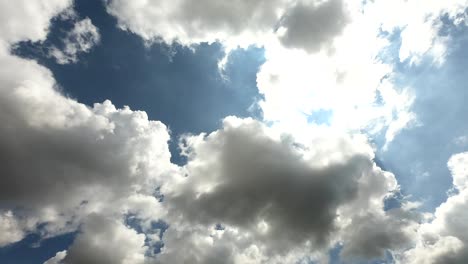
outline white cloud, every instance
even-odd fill
[[[99,43],[100,39],[100,35],[98,29],[94,26],[89,18],[85,18],[85,19],[75,22],[74,27],[68,32],[63,40],[64,49],[60,49],[54,46],[50,48],[49,52],[49,56],[54,57],[59,64],[77,63],[79,53],[85,53],[90,52],[93,47]]]
[[[43,263],[46,264],[61,264],[66,255],[66,250],[58,252],[57,251],[56,255],[45,262]]]
[[[50,71],[36,62],[10,55],[8,43],[21,40],[38,40],[46,37],[49,18],[67,9],[67,5],[53,5],[53,1],[43,3],[38,1],[38,5],[32,4],[23,12],[4,13],[11,25],[19,30],[29,25],[38,29],[13,34],[6,30],[0,40],[0,111],[0,153],[2,181],[0,185],[0,198],[2,202],[1,225],[2,231],[2,246],[20,240],[29,232],[39,232],[45,238],[77,229],[88,215],[98,212],[105,217],[120,217],[130,212],[138,215],[142,210],[136,208],[140,203],[155,204],[153,194],[167,173],[178,168],[170,163],[170,154],[167,143],[170,136],[165,125],[156,121],[150,121],[144,112],[131,110],[127,107],[116,109],[109,100],[90,108],[61,94]],[[157,219],[158,209],[154,207],[142,213],[142,217]],[[81,32],[81,26],[91,25],[86,20],[77,30]],[[38,21],[37,26],[30,21]],[[42,229],[36,229],[41,223]]]
[[[0,238],[0,247],[19,241],[23,238],[24,234],[23,230],[22,229],[11,211],[8,211],[4,212],[0,212],[0,232],[2,235]]]
[[[290,0],[256,1],[243,0],[239,1],[227,1],[205,0],[195,2],[191,1],[161,1],[157,2],[145,1],[130,1],[113,0],[107,2],[107,8],[109,13],[117,17],[121,28],[138,34],[145,40],[149,42],[161,40],[170,43],[176,41],[186,45],[207,42],[221,41],[231,48],[239,45],[245,47],[254,44],[261,45],[277,34],[285,45],[314,50],[319,49],[321,45],[329,42],[335,35],[339,34],[346,23],[346,12],[342,2],[338,0],[327,1],[320,4],[316,1],[294,1]],[[301,34],[309,31],[314,30],[313,34]]]
[[[401,30],[401,37],[402,43],[399,52],[399,57],[401,61],[409,60],[410,63],[419,63],[425,55],[431,56],[435,62],[439,64],[443,63],[447,47],[447,41],[451,38],[438,35],[442,25],[441,17],[445,15],[459,24],[463,21],[465,9],[468,4],[467,0],[443,1],[432,0],[423,2],[415,0],[407,1],[401,0],[395,1],[376,1],[369,5],[370,14],[380,26],[383,31],[392,32],[396,30]]]
[[[0,19],[0,39],[9,44],[28,39],[28,40],[35,41],[44,40],[47,34],[49,25],[49,20],[63,11],[72,4],[72,0],[41,0],[35,1],[21,0],[15,1],[14,5],[10,0],[0,0],[0,7],[1,12]]]
[[[459,192],[449,197],[446,202],[442,203],[436,210],[432,221],[421,225],[419,229],[419,241],[415,248],[411,249],[403,254],[401,258],[401,263],[423,263],[438,264],[447,263],[460,264],[465,263],[468,258],[468,213],[468,152],[452,155],[448,162],[448,166],[452,174],[454,188]]]
[[[452,156],[448,162],[448,168],[450,169],[453,179],[453,183],[456,188],[460,190],[467,189],[468,189],[468,152],[463,153],[457,154]]]
[[[86,219],[82,232],[78,235],[73,244],[67,251],[66,255],[63,259],[61,263],[68,264],[95,263],[106,264],[139,264],[144,263],[146,250],[145,243],[145,234],[139,234],[134,230],[125,226],[120,222],[114,219],[110,219],[97,215],[91,215]]]
[[[332,111],[330,124],[341,129],[360,130],[365,129],[371,134],[386,132],[386,147],[401,130],[418,124],[417,117],[411,110],[412,98],[406,96],[411,87],[398,87],[393,80],[393,65],[389,62],[384,62],[382,53],[389,45],[389,35],[400,32],[402,44],[397,52],[400,60],[415,64],[427,57],[440,66],[449,50],[450,36],[438,35],[442,25],[441,17],[446,15],[460,26],[464,20],[464,10],[468,4],[466,0],[458,0],[453,2],[432,0],[422,3],[418,1],[342,1],[338,0],[320,1],[307,0],[301,1],[213,1],[209,0],[193,3],[189,1],[166,2],[136,1],[115,1],[107,1],[108,12],[117,17],[121,28],[134,32],[148,42],[161,40],[170,43],[177,41],[186,45],[202,42],[221,41],[228,50],[239,46],[257,45],[265,48],[266,61],[257,76],[259,92],[266,98],[259,103],[267,121],[283,122],[285,126],[295,126],[299,123],[307,123],[307,117],[320,110]],[[396,98],[383,97],[383,105],[376,104],[376,98],[383,89],[394,90],[385,94],[401,94]],[[226,64],[224,59],[219,65]]]
[[[120,26],[141,35],[148,42],[160,37],[167,42],[180,41],[185,44],[222,39],[229,45],[265,44],[267,61],[258,74],[258,86],[265,99],[261,104],[266,121],[277,121],[269,127],[259,121],[229,117],[224,120],[223,127],[213,133],[185,137],[184,151],[190,161],[182,168],[172,165],[167,144],[169,134],[164,124],[148,120],[146,113],[127,108],[117,109],[108,101],[88,107],[60,93],[50,71],[33,61],[18,58],[9,53],[10,44],[22,40],[44,40],[50,18],[69,8],[70,2],[56,1],[19,2],[16,6],[0,0],[3,17],[0,26],[0,138],[1,183],[0,246],[16,242],[45,222],[41,236],[48,237],[69,231],[81,231],[68,251],[60,251],[46,263],[202,263],[288,263],[311,259],[325,262],[327,250],[338,243],[343,245],[343,257],[369,259],[382,257],[387,250],[395,254],[406,263],[461,263],[466,256],[468,195],[466,167],[468,153],[453,156],[448,164],[454,178],[454,185],[458,192],[438,208],[432,221],[419,226],[417,246],[410,249],[420,216],[408,204],[385,212],[384,199],[400,189],[394,175],[376,166],[372,149],[365,136],[354,132],[366,126],[388,127],[388,142],[414,118],[411,113],[412,98],[405,90],[399,91],[392,82],[392,67],[377,57],[388,43],[385,37],[375,35],[381,28],[386,30],[419,28],[419,15],[414,23],[407,15],[397,16],[400,5],[377,2],[363,13],[359,4],[343,3],[333,0],[319,4],[313,1],[199,1],[154,2],[153,1],[107,1],[109,13],[117,16]],[[64,61],[73,62],[78,51],[89,51],[98,36],[96,28],[86,19],[77,24],[69,36],[77,41],[63,51]],[[423,21],[426,38],[415,46],[403,46],[399,58],[417,60],[432,49],[438,38]],[[161,240],[165,244],[160,255],[147,252],[159,237],[150,230],[152,221],[167,220],[170,226]],[[321,109],[333,109],[333,124],[329,127],[307,124],[307,115]],[[446,10],[455,18],[461,9],[431,3],[423,13],[434,19]],[[124,224],[124,217],[130,214],[142,221],[143,235]],[[315,36],[295,35],[308,29],[309,24],[321,23],[326,30]],[[161,204],[154,195],[158,186],[165,197]],[[376,92],[381,93],[383,104],[375,106]],[[91,35],[92,43],[81,38],[83,31]],[[408,43],[408,33],[403,33],[403,43]]]

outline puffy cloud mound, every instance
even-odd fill
[[[19,0],[12,4],[12,2],[7,0],[1,0],[0,3],[0,39],[10,44],[23,40],[29,40],[34,41],[43,40],[47,35],[50,19],[63,11],[72,5],[72,0],[41,0],[35,1]]]
[[[302,1],[297,2],[294,7],[288,10],[282,19],[281,23],[280,32],[283,31],[280,40],[284,46],[289,47],[302,48],[311,52],[319,50],[324,45],[329,46],[334,37],[340,34],[348,22],[348,15],[345,9],[344,3],[340,0],[331,0],[321,3],[314,3],[317,1],[309,1],[309,4]]]
[[[284,34],[281,38],[284,44],[312,51],[316,50],[339,34],[346,23],[346,11],[342,2],[333,0],[322,3],[318,1],[265,0],[255,1],[242,0],[238,1],[218,1],[214,0],[190,1],[133,1],[111,0],[107,2],[108,12],[117,17],[120,27],[140,35],[147,41],[153,41],[162,40],[169,43],[177,41],[183,44],[193,44],[201,42],[208,42],[221,41],[230,46],[260,44],[275,36],[279,26]]]
[[[170,136],[164,123],[149,120],[145,112],[115,108],[109,100],[89,107],[65,96],[60,92],[50,71],[36,62],[15,57],[9,51],[10,45],[21,40],[41,40],[45,38],[50,19],[69,7],[72,1],[19,1],[12,6],[10,1],[0,0],[1,19],[0,28],[0,130],[0,201],[0,247],[19,241],[29,232],[40,232],[43,238],[78,229],[77,238],[68,250],[59,252],[45,263],[124,263],[293,263],[311,260],[326,262],[327,249],[338,244],[343,246],[342,257],[349,259],[377,259],[389,251],[406,263],[465,263],[467,248],[467,153],[455,155],[448,163],[453,175],[456,193],[437,209],[433,221],[417,226],[418,216],[408,205],[384,211],[384,200],[399,189],[394,175],[384,171],[375,164],[373,151],[365,136],[310,125],[292,133],[297,127],[285,128],[284,124],[267,126],[259,121],[229,117],[224,120],[222,128],[211,133],[184,137],[182,148],[189,162],[181,168],[171,163],[167,142]],[[352,34],[357,27],[343,28],[347,22],[343,2],[332,0],[320,3],[312,1],[213,1],[131,1],[106,1],[109,12],[117,17],[121,26],[137,33],[150,41],[159,37],[168,42],[178,40],[187,44],[224,38],[237,44],[270,34],[284,46],[315,52],[341,34]],[[336,61],[330,62],[328,55],[304,56],[303,51],[271,52],[268,58],[293,54],[290,65],[278,59],[263,69],[260,79],[265,96],[268,82],[282,84],[278,98],[308,98],[302,95],[289,97],[285,89],[296,89],[292,79],[331,88],[337,80],[345,84],[319,98],[332,98],[346,87],[364,87],[360,90],[349,89],[356,98],[373,99],[375,86],[366,86],[368,69],[373,69],[370,83],[379,84],[382,76],[390,71],[372,59],[383,44],[370,41],[368,45],[378,44],[357,68],[353,62],[365,52],[360,48],[349,58],[336,51]],[[87,51],[91,47],[82,33],[96,40],[96,29],[85,18],[70,33],[71,48],[65,50],[67,61],[73,61],[78,51]],[[300,61],[320,58],[305,69],[326,68],[325,79],[308,79],[309,71],[278,77],[273,72],[286,72],[284,67],[309,65]],[[388,102],[401,95],[405,100],[391,103],[391,107],[407,111],[408,96],[389,93]],[[129,215],[140,221],[138,228],[125,223]],[[153,254],[151,250],[158,243],[165,243],[160,254]],[[336,40],[354,47],[363,41],[347,42],[347,36]],[[302,36],[306,26],[318,31],[312,36]],[[155,227],[155,222],[162,220],[168,222],[169,228]],[[286,120],[293,116],[283,112],[278,119]],[[391,29],[407,23],[389,23]],[[416,247],[412,247],[415,231],[418,235]],[[296,101],[302,107],[311,102]],[[321,32],[316,24],[322,24],[325,31]],[[361,101],[352,101],[349,109]],[[282,45],[277,51],[285,51]]]
[[[294,256],[298,259],[312,252],[327,248],[337,241],[346,240],[347,254],[358,257],[371,258],[381,257],[385,250],[401,247],[411,241],[412,230],[408,227],[415,224],[411,218],[383,211],[383,200],[398,188],[394,175],[379,169],[372,160],[372,150],[363,140],[344,135],[340,138],[312,138],[313,142],[296,142],[292,136],[278,134],[258,121],[229,117],[224,120],[223,128],[208,135],[189,136],[184,139],[183,149],[189,160],[185,168],[187,177],[165,190],[165,202],[169,208],[169,218],[172,225],[163,238],[167,247],[163,249],[161,257],[167,263],[181,261],[174,246],[183,251],[198,256],[196,263],[209,263],[210,254],[201,259],[199,252],[193,252],[192,240],[206,239],[208,234],[215,233],[206,247],[208,252],[219,254],[215,259],[229,259],[226,263],[241,263],[237,259],[247,259],[255,263],[277,263]],[[258,254],[246,254],[251,250],[256,250]],[[340,142],[338,147],[330,142]]]
[[[419,242],[416,247],[404,253],[401,263],[417,263],[440,264],[444,263],[457,264],[467,263],[468,257],[468,184],[468,152],[464,152],[452,156],[448,162],[448,166],[452,174],[454,187],[456,194],[448,197],[447,201],[439,206],[436,210],[432,221],[421,225],[419,229]]]
[[[39,40],[46,37],[49,19],[67,9],[72,2],[37,1],[22,10],[24,3],[20,1],[18,10],[1,9],[12,11],[4,14],[9,23],[1,23],[2,33],[0,43],[0,93],[0,151],[1,173],[0,195],[1,203],[0,220],[2,233],[1,246],[20,240],[29,232],[40,232],[45,237],[76,230],[87,216],[96,212],[106,217],[117,216],[119,220],[124,215],[130,213],[139,215],[142,204],[150,204],[151,208],[141,215],[156,217],[158,203],[154,195],[164,175],[176,167],[170,163],[170,154],[167,143],[169,136],[166,126],[160,122],[148,120],[146,113],[127,108],[117,109],[108,100],[91,108],[65,96],[60,92],[50,71],[34,61],[19,58],[10,54],[9,46],[12,42],[22,40]],[[32,26],[27,30],[21,30],[27,24]],[[90,25],[88,20],[84,20],[85,28]],[[11,6],[2,1],[1,6]],[[30,21],[38,22],[32,25]]]
[[[16,219],[14,217],[12,212],[10,211],[5,211],[7,212],[2,212],[0,215],[0,232],[2,235],[0,238],[0,247],[19,241],[23,238],[24,234]]]
[[[112,219],[107,219],[97,215],[91,215],[86,221],[83,229],[83,233],[79,234],[74,243],[68,250],[62,262],[68,264],[92,263],[113,264],[135,264],[144,263],[146,247],[144,246],[145,242],[145,234],[136,234],[136,231],[127,227],[121,223]]]
[[[132,111],[128,108],[117,109],[108,101],[90,108],[60,94],[55,87],[54,81],[49,71],[33,62],[2,54],[0,61],[1,65],[9,65],[0,72],[0,103],[2,126],[0,130],[0,159],[4,165],[2,169],[2,184],[0,188],[0,195],[4,206],[36,211],[39,222],[57,220],[66,221],[57,217],[61,214],[75,214],[76,209],[90,210],[94,206],[132,195],[136,193],[153,194],[161,176],[171,167],[168,146],[169,135],[166,128],[161,122],[149,121],[145,112]]]

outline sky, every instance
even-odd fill
[[[406,0],[385,1],[329,0],[180,0],[176,1],[74,0],[0,1],[0,230],[0,264],[122,264],[209,263],[412,264],[462,264],[468,262],[468,63],[468,1]]]

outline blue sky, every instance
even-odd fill
[[[42,0],[37,3],[0,1],[6,23],[0,27],[0,119],[5,126],[0,130],[0,159],[3,164],[0,194],[0,262],[9,264],[138,263],[332,263],[465,263],[468,259],[467,211],[468,207],[468,113],[466,8],[468,3],[458,0],[447,4],[430,1],[423,6],[416,1],[370,2],[337,0],[317,1],[193,1],[66,1]]]

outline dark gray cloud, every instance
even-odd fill
[[[409,212],[400,208],[395,208],[384,214],[367,214],[356,216],[343,234],[343,250],[341,253],[342,259],[358,259],[363,260],[376,259],[384,257],[387,250],[391,249],[396,250],[401,250],[412,246],[414,239],[414,233],[417,228],[417,223],[420,219],[419,214],[415,212]]]
[[[82,233],[78,235],[73,244],[67,251],[66,257],[61,262],[65,264],[81,264],[85,263],[94,264],[128,264],[135,264],[144,263],[145,259],[145,234],[139,234],[134,230],[113,219],[108,219],[99,215],[90,215],[86,220]]]
[[[303,1],[299,1],[294,7],[288,10],[282,19],[280,24],[286,30],[283,36],[280,37],[281,42],[284,46],[292,48],[300,48],[310,52],[314,52],[319,50],[323,47],[331,44],[331,41],[342,32],[349,20],[345,6],[342,0],[331,0],[318,4],[314,0],[307,3]]]
[[[248,234],[254,245],[263,245],[264,251],[268,256],[285,255],[305,245],[310,251],[323,247],[327,248],[331,242],[344,238],[353,237],[346,242],[354,244],[359,234],[352,234],[356,223],[374,224],[375,214],[379,225],[365,229],[367,235],[360,237],[355,247],[359,247],[361,251],[350,249],[350,254],[366,257],[381,257],[384,250],[393,248],[409,240],[410,232],[405,232],[404,225],[395,224],[385,232],[378,228],[398,219],[383,211],[383,198],[396,187],[393,176],[378,169],[366,153],[352,152],[344,154],[348,157],[322,165],[317,164],[318,157],[311,159],[307,158],[308,154],[315,152],[319,153],[330,146],[302,146],[294,143],[290,137],[274,138],[266,127],[257,121],[229,119],[224,120],[224,128],[206,136],[190,137],[186,138],[184,147],[189,159],[187,166],[187,178],[166,195],[165,201],[170,208],[170,218],[180,219],[181,224],[211,227],[219,224],[228,228],[240,229],[243,234]],[[334,149],[344,153],[350,149],[342,145],[342,149]],[[375,212],[362,215],[360,211]],[[352,144],[344,140],[343,145]],[[348,228],[347,220],[351,221]]]

